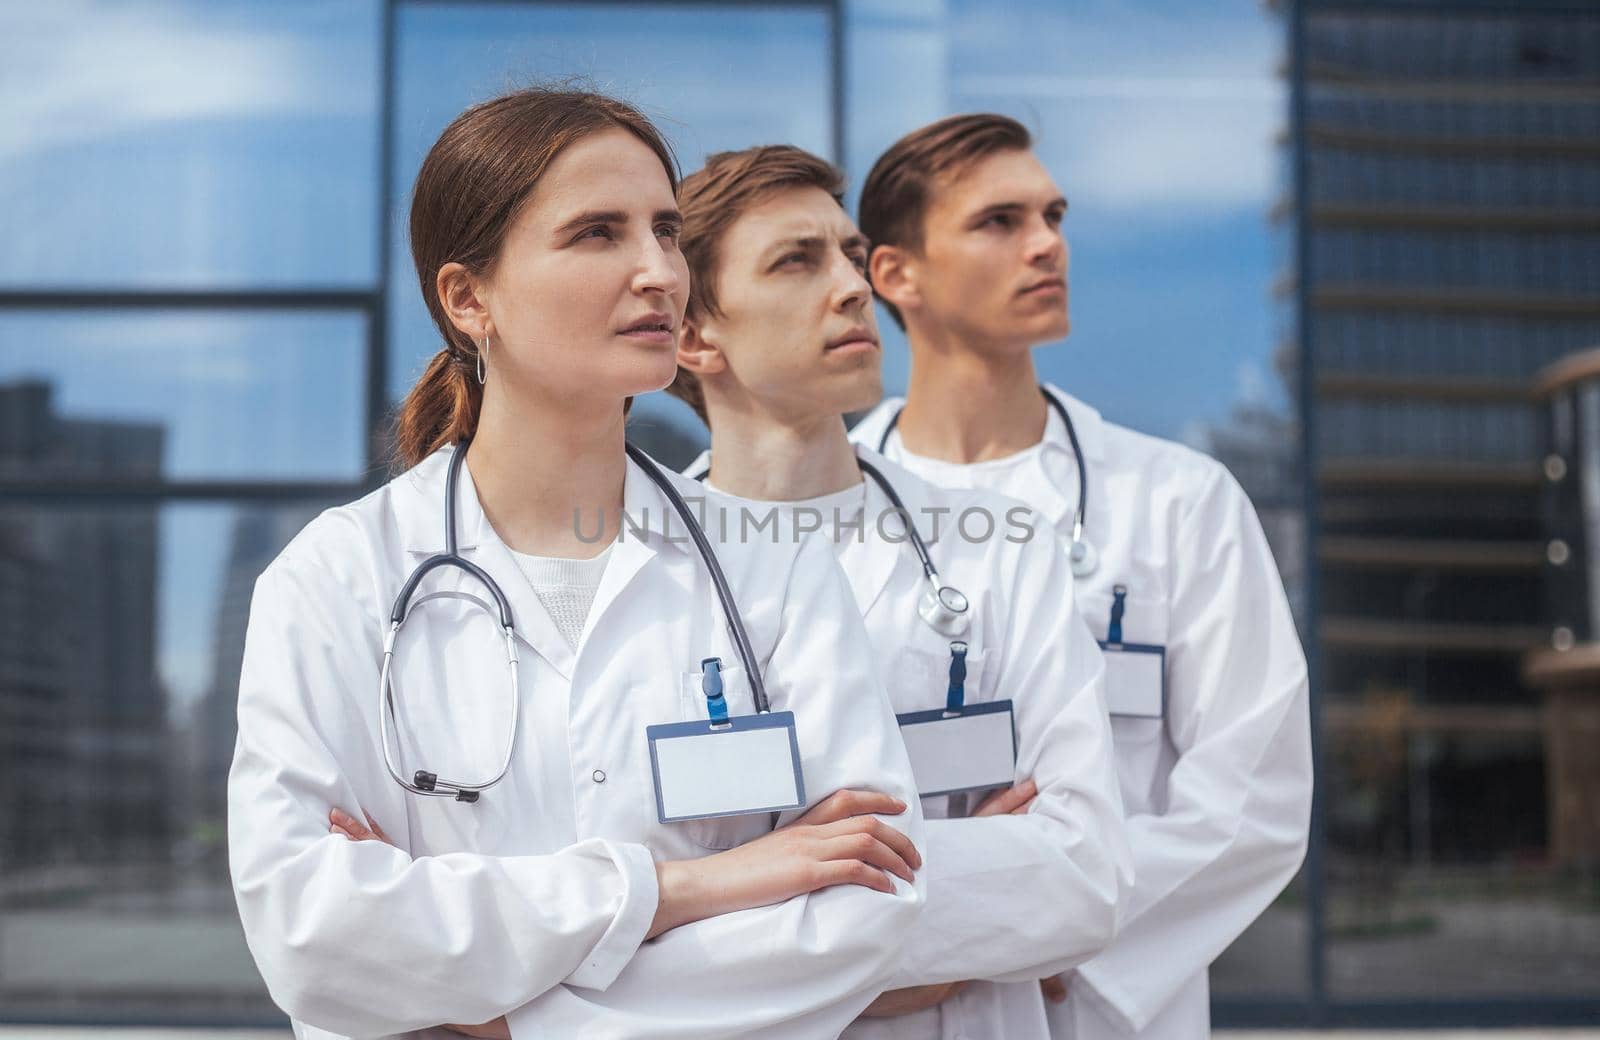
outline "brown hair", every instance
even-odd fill
[[[645,116],[626,102],[592,92],[534,86],[468,108],[443,131],[423,162],[416,179],[410,213],[411,248],[423,299],[446,344],[432,359],[400,407],[395,422],[395,461],[399,466],[411,467],[440,447],[471,436],[476,430],[483,393],[477,380],[478,346],[452,324],[438,297],[436,279],[443,266],[456,261],[480,276],[491,271],[517,214],[549,166],[566,148],[597,132],[619,127],[632,133],[659,157],[675,190],[679,171],[670,146]]]
[[[858,211],[860,228],[874,246],[891,245],[916,251],[922,248],[925,217],[937,179],[960,174],[980,159],[1001,151],[1027,150],[1033,145],[1030,133],[1020,122],[1000,114],[984,113],[946,117],[901,137],[875,163],[864,182]],[[902,330],[905,322],[896,307],[879,297]]]
[[[783,189],[820,187],[842,206],[845,181],[842,171],[818,156],[791,145],[768,145],[710,155],[704,168],[686,177],[679,188],[678,199],[684,222],[679,242],[690,272],[690,292],[686,315],[691,319],[720,315],[716,292],[716,277],[720,263],[719,246],[728,231],[746,211]],[[688,403],[704,422],[707,418],[703,390],[694,374],[680,367],[668,392]]]

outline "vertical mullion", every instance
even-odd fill
[[[378,146],[377,281],[369,308],[366,402],[366,426],[368,433],[367,466],[367,485],[373,486],[380,483],[386,470],[388,395],[387,385],[389,344],[388,324],[391,226],[393,198],[393,162],[392,149],[396,108],[395,92],[396,74],[395,64],[396,38],[394,0],[381,0],[380,27],[380,96]]]
[[[1325,799],[1322,778],[1321,677],[1321,646],[1318,634],[1320,574],[1317,549],[1319,506],[1316,428],[1316,391],[1313,318],[1310,307],[1311,285],[1310,199],[1307,121],[1306,0],[1291,0],[1288,6],[1289,29],[1290,111],[1294,205],[1296,325],[1299,355],[1298,376],[1304,521],[1305,629],[1303,640],[1307,660],[1314,782],[1305,871],[1308,919],[1307,956],[1310,1025],[1321,1028],[1328,1020],[1326,957]]]
[[[843,169],[846,162],[846,97],[847,45],[845,0],[832,0],[829,6],[830,17],[829,32],[831,87],[831,132],[832,162]]]

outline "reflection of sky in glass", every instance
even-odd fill
[[[449,120],[471,104],[543,78],[577,76],[588,86],[637,102],[670,139],[686,172],[697,169],[710,152],[768,142],[791,142],[825,155],[831,152],[831,95],[827,12],[819,8],[746,10],[729,6],[581,5],[566,9],[540,3],[528,7],[452,5],[399,8],[397,129],[394,173],[397,196],[392,274],[390,391],[396,399],[405,393],[439,343],[420,297],[403,232],[410,186],[427,151]],[[692,414],[673,401],[640,401],[641,413],[678,413],[697,426]]]
[[[1072,202],[1074,335],[1039,353],[1041,372],[1101,406],[1112,418],[1170,437],[1224,417],[1237,399],[1282,400],[1271,370],[1273,235],[1264,218],[1281,181],[1271,135],[1282,124],[1282,86],[1270,70],[1280,54],[1281,26],[1253,0],[1189,3],[850,0],[844,5],[848,97],[845,164],[853,185],[896,136],[949,112],[990,107],[1016,115],[1039,133],[1039,151]],[[0,84],[14,117],[0,123],[0,191],[8,202],[0,285],[11,287],[327,287],[368,285],[374,273],[380,3],[111,2],[69,0],[7,9],[0,34]],[[829,27],[826,9],[699,5],[399,4],[397,28],[390,393],[399,397],[437,342],[417,293],[403,236],[405,201],[417,165],[442,126],[466,105],[541,77],[575,76],[640,103],[673,140],[687,170],[713,150],[781,140],[831,152]],[[165,474],[178,478],[350,478],[361,472],[362,326],[355,316],[24,313],[0,316],[0,380],[39,374],[57,383],[57,407],[70,416],[151,419],[169,426]],[[658,393],[636,403],[635,420],[699,428],[687,409]],[[887,386],[903,388],[908,358],[885,317]]]
[[[47,4],[11,4],[0,22],[0,90],[7,112],[0,122],[0,198],[5,198],[5,248],[0,251],[0,285],[27,287],[202,287],[367,285],[374,276],[378,96],[378,10],[377,0],[326,4],[305,0],[269,4],[191,0],[130,4],[106,0],[55,0]]]
[[[1273,308],[1267,289],[1277,271],[1267,213],[1280,187],[1273,136],[1286,118],[1284,88],[1272,70],[1281,53],[1282,24],[1254,0],[1230,0],[1202,6],[1173,2],[1132,4],[1095,0],[951,1],[941,7],[911,9],[883,0],[852,3],[848,149],[855,183],[894,138],[932,119],[958,111],[995,110],[1018,118],[1036,134],[1037,151],[1073,205],[1065,228],[1072,250],[1072,336],[1036,355],[1042,375],[1097,405],[1112,419],[1167,437],[1191,436],[1199,423],[1223,420],[1239,400],[1283,403],[1283,393],[1272,370]],[[886,387],[903,389],[908,361],[902,338],[886,336]]]
[[[72,420],[118,420],[160,425],[166,431],[162,474],[169,479],[360,479],[365,469],[364,413],[366,322],[359,314],[240,312],[26,312],[0,313],[0,384],[32,378],[53,385],[53,412]]]

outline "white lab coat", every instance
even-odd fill
[[[1077,582],[1080,610],[1098,638],[1105,638],[1115,584],[1127,586],[1124,641],[1166,645],[1169,701],[1165,720],[1113,717],[1117,764],[1136,878],[1112,946],[1071,974],[1067,1004],[1049,1006],[1053,1037],[1086,1040],[1133,1035],[1160,1040],[1191,1040],[1209,1032],[1207,968],[1289,883],[1304,856],[1312,787],[1306,666],[1279,575],[1250,502],[1223,466],[1196,451],[1105,422],[1096,410],[1051,387],[1070,411],[1084,452],[1090,488],[1086,533],[1101,555],[1097,572]],[[1040,508],[1066,540],[1077,500],[1077,473],[1065,428],[1052,408],[1042,443],[1005,459],[962,466],[907,455],[895,431],[885,453],[936,484],[991,487]],[[885,400],[851,432],[857,441],[874,447],[901,400]]]
[[[1131,880],[1102,682],[1100,649],[1074,606],[1074,583],[1050,522],[1016,501],[987,491],[941,489],[862,447],[859,454],[889,481],[914,519],[944,580],[969,596],[967,702],[1013,700],[1018,741],[1017,779],[1034,778],[1040,790],[1029,815],[957,819],[981,800],[978,794],[925,799],[927,906],[906,942],[904,961],[889,988],[978,979],[945,1003],[910,1016],[858,1020],[844,1035],[855,1040],[994,1038],[1046,1040],[1049,1031],[1037,978],[1075,967],[1104,948],[1114,934],[1119,901]],[[850,582],[896,713],[944,706],[950,643],[919,617],[917,605],[927,585],[918,559],[882,489],[867,478],[864,516],[787,515],[799,526],[820,524]],[[727,497],[727,501],[759,512],[785,505]],[[686,473],[706,472],[708,452]]]
[[[513,1037],[815,1037],[836,1035],[881,989],[899,962],[901,942],[921,911],[923,885],[897,882],[894,895],[849,885],[684,926],[643,943],[658,902],[654,860],[695,858],[752,839],[775,826],[771,814],[662,825],[657,819],[644,727],[707,714],[698,679],[701,658],[721,656],[732,713],[750,713],[754,705],[705,566],[662,494],[630,460],[625,483],[625,512],[649,530],[628,532],[614,548],[577,651],[570,649],[484,515],[465,469],[459,490],[460,552],[494,577],[510,600],[519,634],[521,711],[512,770],[475,805],[407,794],[387,776],[378,744],[377,688],[383,636],[394,597],[413,568],[442,546],[447,448],[360,501],[325,513],[306,528],[257,581],[240,684],[238,743],[229,786],[230,867],[247,941],[274,1000],[294,1019],[300,1036],[404,1034],[444,1022],[477,1023],[508,1013]],[[812,803],[841,788],[872,788],[909,800],[912,809],[889,822],[924,845],[908,761],[849,591],[827,546],[812,538],[800,544],[717,546],[776,710],[795,711],[806,792]],[[509,710],[504,645],[488,615],[453,594],[488,595],[455,567],[430,573],[421,590],[447,594],[415,610],[396,649],[403,775],[420,766],[467,782],[491,774],[503,747]],[[331,807],[370,812],[400,848],[329,835],[326,814]]]

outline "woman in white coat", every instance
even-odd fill
[[[845,1034],[853,1040],[984,1037],[1049,1040],[1038,976],[1074,967],[1099,953],[1115,933],[1119,900],[1130,882],[1098,646],[1074,607],[1073,583],[1049,522],[1016,501],[983,491],[946,491],[849,442],[842,414],[873,405],[881,395],[880,354],[865,266],[867,244],[840,205],[843,176],[826,161],[791,146],[764,146],[714,156],[679,189],[685,224],[682,246],[695,281],[673,391],[694,406],[711,428],[712,448],[688,472],[706,475],[714,496],[773,524],[778,538],[807,528],[827,535],[848,578],[896,712],[918,717],[905,732],[928,751],[914,760],[925,797],[928,901],[891,986]],[[965,624],[950,615],[937,630],[923,614],[930,581],[906,531],[901,505],[921,535],[941,580],[966,598]],[[956,720],[941,718],[953,696],[973,712]],[[991,751],[983,736],[999,717],[1002,737]],[[928,746],[930,725],[949,733]]]
[[[448,127],[422,166],[411,211],[412,248],[425,300],[446,343],[400,411],[397,445],[410,469],[362,500],[319,516],[264,572],[253,599],[240,687],[238,743],[229,786],[230,867],[247,941],[270,991],[303,1036],[404,1034],[438,1027],[491,1037],[833,1036],[874,998],[898,963],[901,937],[921,910],[916,791],[848,589],[825,544],[741,546],[712,539],[774,709],[792,711],[808,810],[660,823],[646,726],[708,718],[701,660],[720,656],[728,713],[749,716],[757,705],[710,576],[663,491],[623,449],[626,400],[670,382],[687,291],[671,154],[653,127],[628,105],[584,92],[529,90],[473,107]],[[491,593],[460,567],[434,568],[420,583],[394,649],[395,712],[387,723],[378,694],[392,604],[416,567],[445,546],[447,471],[465,450],[454,506],[458,553],[500,586],[514,619],[520,672],[513,691],[500,623],[481,607]],[[474,802],[419,796],[393,780],[380,739],[394,740],[397,777],[425,769],[470,782],[493,775],[512,737],[509,770]],[[364,812],[393,842],[351,841],[328,823]]]

